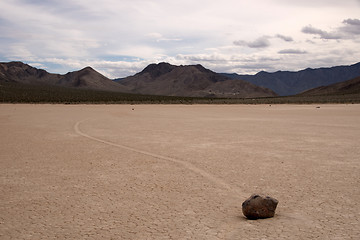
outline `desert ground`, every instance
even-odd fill
[[[226,239],[360,239],[360,105],[141,105],[62,105],[0,104],[0,239]],[[241,203],[253,193],[262,193],[276,198],[279,202],[274,219],[248,220],[242,215]]]

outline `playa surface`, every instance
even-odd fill
[[[360,235],[360,144],[360,105],[139,105],[21,105],[1,104],[0,112],[0,239],[249,239],[358,239]],[[242,216],[241,203],[253,193],[261,193],[269,195],[280,201],[274,218],[259,220],[248,220]]]

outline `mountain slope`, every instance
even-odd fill
[[[229,97],[233,98],[256,97],[265,97],[276,96],[276,94],[271,90],[256,86],[241,80],[234,80],[205,68],[201,65],[175,66],[168,63],[161,63],[157,64],[152,64],[148,66],[142,71],[136,75],[125,78],[118,81],[121,84],[129,88],[132,92],[136,93],[156,95],[177,96],[202,97]]]
[[[335,95],[356,94],[360,94],[360,77],[358,77],[353,79],[338,83],[333,84],[328,86],[323,86],[308,90],[304,92],[299,94],[299,96],[309,96],[330,95]]]
[[[81,70],[68,73],[63,76],[56,84],[61,86],[68,87],[74,87],[81,88],[98,90],[107,91],[128,92],[127,88],[109,79],[96,71],[90,67],[87,67]]]
[[[0,63],[0,81],[22,83],[20,84],[43,85],[48,85],[72,88],[78,88],[98,90],[107,91],[124,92],[128,92],[126,87],[118,84],[107,78],[91,68],[87,67],[81,70],[68,73],[64,75],[48,73],[47,71],[40,69],[35,68],[21,62],[11,62],[7,63]]]
[[[228,77],[235,79],[241,79],[247,81],[256,85],[265,87],[271,89],[280,95],[284,96],[297,94],[310,89],[321,86],[325,86],[339,82],[345,81],[360,76],[360,63],[348,66],[340,66],[328,68],[323,68],[313,69],[309,68],[297,72],[281,71],[270,73],[262,71],[254,75],[222,74]]]

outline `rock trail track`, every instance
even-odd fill
[[[115,147],[121,148],[130,151],[138,153],[155,158],[160,160],[172,162],[176,164],[178,164],[182,166],[188,170],[200,175],[208,180],[213,183],[223,188],[236,194],[239,194],[239,191],[234,190],[231,186],[222,180],[197,167],[190,163],[183,160],[173,158],[156,154],[131,147],[121,144],[111,142],[91,136],[83,132],[82,132],[80,127],[82,123],[87,120],[83,120],[78,122],[74,125],[74,129],[76,133],[82,136],[95,141]]]

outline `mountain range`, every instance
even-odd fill
[[[294,95],[313,88],[330,85],[336,83],[345,81],[360,76],[360,62],[353,65],[347,66],[339,66],[328,68],[320,68],[314,69],[308,68],[297,72],[285,71],[279,71],[272,73],[262,71],[254,75],[246,75],[230,74],[224,73],[223,75],[231,78],[244,80],[256,85],[271,89],[272,90],[281,96],[287,96]]]
[[[0,63],[0,82],[3,81],[25,84],[38,85],[47,85],[64,87],[128,93],[154,95],[204,97],[206,96],[211,97],[242,98],[266,97],[277,96],[274,92],[265,88],[256,86],[250,83],[240,80],[233,80],[220,74],[211,71],[199,65],[181,66],[177,66],[166,63],[151,64],[145,68],[142,72],[130,77],[116,81],[112,81],[99,73],[90,67],[87,67],[81,70],[68,73],[64,75],[48,73],[47,71],[35,68],[21,62],[11,62],[7,63]]]
[[[31,90],[38,86],[62,87],[62,91],[66,89],[80,89],[139,94],[172,96],[226,98],[252,98],[277,96],[276,92],[282,95],[296,94],[300,96],[331,95],[360,93],[359,81],[360,73],[360,63],[349,66],[342,66],[329,68],[307,69],[296,72],[279,71],[274,73],[261,72],[254,75],[220,74],[207,69],[200,65],[175,66],[168,63],[150,64],[140,72],[130,77],[112,80],[104,76],[90,67],[62,75],[50,73],[44,70],[35,68],[21,62],[0,63],[0,90],[5,91],[5,83],[14,87],[19,86],[32,86]],[[264,85],[268,87],[258,86],[254,84]]]

